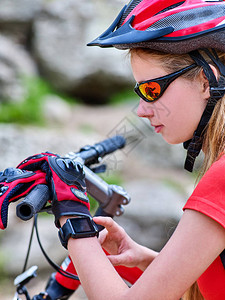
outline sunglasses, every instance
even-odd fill
[[[183,74],[197,66],[196,64],[192,64],[192,65],[186,67],[182,69],[172,73],[165,76],[154,79],[141,82],[136,84],[134,88],[135,93],[145,101],[148,102],[153,102],[159,99],[163,94],[169,85],[177,78]]]

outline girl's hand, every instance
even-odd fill
[[[121,265],[128,267],[138,267],[143,270],[149,265],[156,256],[157,252],[151,250],[138,244],[131,239],[127,234],[124,229],[115,222],[112,218],[108,217],[94,217],[93,219],[96,223],[105,227],[105,229],[100,233],[99,238],[101,245],[109,254],[108,258],[114,266]]]

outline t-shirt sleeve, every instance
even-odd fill
[[[200,212],[208,216],[213,219],[219,223],[225,228],[225,155],[215,162],[205,174],[199,182],[194,191],[188,200],[182,210],[188,209],[192,209]]]

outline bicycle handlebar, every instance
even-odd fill
[[[77,159],[79,157],[83,160],[83,164],[87,166],[91,165],[92,164],[99,163],[99,159],[104,157],[104,156],[124,147],[126,142],[126,141],[123,136],[118,135],[111,138],[102,141],[91,146],[89,145],[82,147],[79,152],[71,152],[66,155],[66,157],[68,157],[72,159],[73,160]]]
[[[122,205],[127,205],[130,201],[130,197],[125,190],[118,186],[114,185],[110,185],[98,176],[90,169],[85,164],[89,166],[100,161],[98,160],[106,155],[124,147],[126,140],[121,136],[114,136],[114,137],[95,144],[92,146],[86,146],[81,148],[79,152],[71,152],[65,155],[73,160],[82,159],[84,166],[85,177],[87,188],[87,192],[100,203],[100,210],[102,214],[112,216],[116,215],[118,216],[123,213],[123,209]],[[49,188],[45,185],[39,185],[30,192],[16,207],[16,213],[19,218],[26,221],[32,218],[35,213],[49,209],[44,207],[49,199]]]
[[[49,190],[48,186],[43,184],[39,184],[16,206],[16,213],[19,218],[25,221],[29,220],[30,219],[37,213],[41,211],[46,204],[46,203],[49,199]]]

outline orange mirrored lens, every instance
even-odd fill
[[[143,95],[146,98],[150,101],[153,101],[159,97],[161,90],[161,89],[160,85],[156,82],[147,82],[149,83],[144,83],[139,86],[139,89],[140,91]]]

